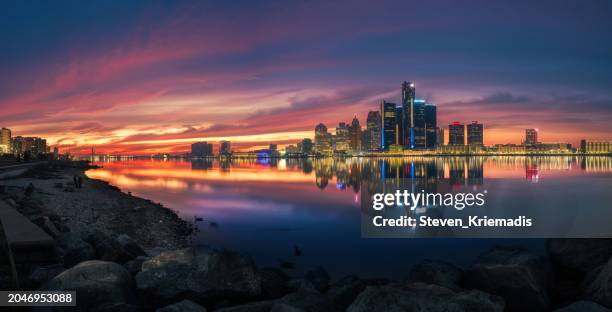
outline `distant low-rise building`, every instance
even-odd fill
[[[26,152],[33,156],[43,154],[49,153],[50,150],[47,144],[46,140],[38,137],[27,137],[17,136],[12,139],[12,150],[15,155],[24,155]]]
[[[612,141],[607,142],[603,141],[598,142],[583,140],[581,140],[580,151],[581,153],[594,154],[605,154],[612,153]]]

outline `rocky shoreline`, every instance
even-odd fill
[[[460,267],[448,261],[426,260],[401,272],[405,279],[345,277],[333,281],[322,267],[311,268],[303,276],[293,276],[282,268],[258,267],[248,255],[189,244],[191,226],[170,210],[150,201],[126,194],[105,182],[86,178],[81,188],[75,187],[73,176],[82,174],[89,167],[81,163],[49,163],[17,178],[0,181],[4,188],[3,198],[57,240],[57,263],[32,267],[26,276],[28,289],[59,290],[76,290],[80,311],[215,311],[234,312],[267,311],[562,311],[609,311],[612,307],[612,239],[547,239],[545,255],[537,255],[519,246],[501,246],[485,251],[466,267]]]

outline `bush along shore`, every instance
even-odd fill
[[[546,241],[546,254],[537,255],[519,246],[501,246],[485,251],[466,267],[460,267],[447,261],[426,260],[407,269],[399,279],[344,277],[332,280],[324,268],[314,267],[301,276],[293,276],[280,268],[258,267],[248,255],[201,246],[191,246],[189,242],[191,227],[172,211],[158,204],[126,194],[104,182],[86,178],[83,173],[89,166],[81,163],[49,163],[33,169],[20,177],[0,182],[4,186],[3,199],[51,235],[57,242],[57,263],[29,267],[23,284],[26,289],[57,290],[77,290],[78,311],[213,311],[236,312],[285,311],[609,311],[612,307],[612,239],[550,239]],[[75,311],[75,308],[54,307],[58,311]],[[79,175],[83,180],[79,188]]]

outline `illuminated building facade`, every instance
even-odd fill
[[[448,126],[449,134],[449,139],[448,144],[451,145],[465,145],[465,126],[462,124],[456,121],[457,122],[454,122]]]

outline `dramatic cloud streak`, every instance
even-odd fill
[[[348,121],[356,114],[363,124],[368,110],[377,109],[380,99],[398,101],[401,80],[416,80],[418,96],[438,104],[441,126],[454,120],[485,122],[487,143],[519,142],[524,127],[539,127],[544,140],[578,142],[579,138],[610,139],[612,102],[612,62],[608,56],[612,48],[610,13],[612,5],[605,1],[571,1],[491,3],[487,1],[467,1],[459,8],[448,0],[429,3],[379,2],[268,2],[226,3],[201,1],[172,3],[144,1],[110,2],[90,3],[1,3],[0,17],[0,126],[12,128],[15,135],[36,135],[46,137],[51,144],[76,152],[88,152],[93,144],[100,153],[145,153],[185,151],[192,141],[230,139],[240,148],[258,147],[270,142],[291,143],[311,134],[315,124],[322,121],[332,128],[340,121]]]

